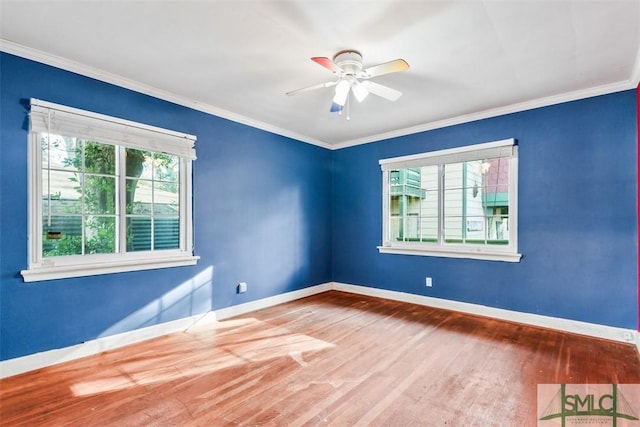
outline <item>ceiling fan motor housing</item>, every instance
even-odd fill
[[[361,54],[357,51],[353,50],[344,50],[339,52],[334,56],[333,60],[335,64],[339,67],[343,69],[346,76],[357,76],[362,69],[362,58]]]

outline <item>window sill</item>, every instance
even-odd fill
[[[29,282],[79,277],[125,272],[195,265],[200,257],[189,254],[184,254],[176,255],[174,254],[170,256],[144,256],[128,257],[115,260],[111,257],[96,257],[93,261],[80,264],[72,264],[48,260],[40,265],[34,266],[29,269],[21,271],[24,282]]]
[[[520,253],[501,251],[491,251],[484,248],[481,250],[474,250],[466,248],[455,248],[431,247],[427,248],[418,246],[405,246],[401,247],[395,246],[378,246],[379,253],[426,256],[431,256],[452,258],[471,259],[496,261],[513,262],[519,262],[522,256]]]

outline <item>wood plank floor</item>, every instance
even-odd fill
[[[301,426],[535,426],[537,417],[537,383],[640,383],[640,362],[634,346],[409,304],[332,291],[208,325],[71,362],[0,380],[0,423],[4,426],[22,425],[35,426]]]

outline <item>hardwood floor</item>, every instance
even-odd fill
[[[409,304],[332,291],[224,321],[78,360],[0,380],[0,425],[79,426],[105,425],[124,426],[370,426],[535,426],[537,417],[537,384],[582,383],[640,383],[640,363],[635,346]]]

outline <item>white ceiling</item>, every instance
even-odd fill
[[[640,77],[640,0],[551,0],[381,1],[242,1],[130,1],[0,0],[0,36],[3,50],[62,67],[307,142],[334,148],[405,134],[449,124],[634,87]],[[350,120],[329,112],[333,88],[285,96],[288,91],[334,79],[331,73],[309,59],[313,56],[332,56],[346,47],[361,51],[365,67],[402,57],[411,65],[409,71],[377,77],[374,81],[402,91],[404,95],[394,103],[371,95],[361,104],[351,102]]]

